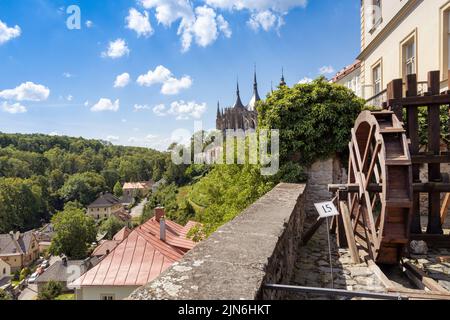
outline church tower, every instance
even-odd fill
[[[261,100],[260,95],[259,97],[258,87],[256,70],[256,66],[255,65],[254,77],[253,92],[253,96],[249,103],[247,107],[248,111],[256,111],[256,106],[257,102]]]

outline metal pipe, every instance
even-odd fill
[[[264,285],[264,289],[270,290],[287,291],[297,293],[307,293],[319,295],[332,296],[338,296],[349,297],[353,298],[356,297],[377,299],[384,300],[409,300],[408,297],[404,296],[400,294],[391,294],[375,293],[355,291],[350,291],[338,289],[315,288],[311,287],[306,287],[285,285],[269,284]]]

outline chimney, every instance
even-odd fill
[[[64,266],[67,266],[68,265],[67,261],[67,257],[65,256],[63,257],[62,258],[62,262]]]
[[[160,222],[161,218],[164,218],[165,216],[165,212],[164,207],[158,206],[159,207],[155,208],[155,218],[157,222]]]
[[[165,219],[166,218],[162,217],[160,219],[160,240],[165,242],[166,240],[166,226]]]

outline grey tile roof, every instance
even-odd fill
[[[22,253],[22,249],[20,245],[14,240],[14,235],[8,234],[0,234],[0,255],[5,255],[20,254]]]
[[[120,200],[110,193],[107,193],[102,195],[98,198],[91,204],[87,207],[90,208],[98,208],[109,207],[117,204],[121,204]]]
[[[88,268],[88,264],[83,260],[74,260],[72,261],[67,261],[67,265],[64,265],[63,261],[58,261],[52,265],[41,275],[36,279],[36,283],[45,283],[51,281],[51,280],[59,282],[66,282],[70,277],[75,275],[79,268],[81,275],[85,273]]]

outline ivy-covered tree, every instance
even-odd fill
[[[334,154],[347,151],[350,135],[356,119],[364,107],[364,101],[356,96],[352,91],[343,86],[328,82],[325,78],[321,77],[308,84],[298,84],[292,87],[282,86],[265,100],[258,104],[259,122],[259,129],[278,129],[280,133],[280,161],[281,165],[279,179],[290,182],[297,182],[302,179],[302,172],[317,160],[328,158]]]

